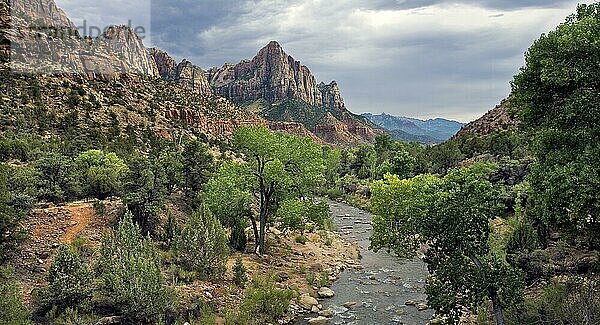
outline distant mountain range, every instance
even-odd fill
[[[454,136],[465,125],[459,122],[440,118],[425,120],[413,118],[393,116],[384,113],[379,115],[374,115],[370,113],[365,113],[361,115],[382,128],[396,140],[402,141],[417,142],[427,144],[435,144],[443,142]]]

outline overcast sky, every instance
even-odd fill
[[[162,48],[178,59],[185,58],[206,69],[252,57],[271,40],[279,41],[288,54],[308,66],[319,81],[337,80],[348,108],[355,113],[370,112],[425,118],[444,117],[466,122],[477,118],[500,102],[510,91],[509,81],[523,63],[523,53],[540,34],[553,29],[575,10],[578,3],[590,3],[595,1],[547,0],[326,0],[157,0],[148,1],[96,0],[58,0],[57,2],[77,24],[84,19],[94,25],[125,24],[131,19],[134,25],[151,26],[151,40],[145,39],[146,44]]]

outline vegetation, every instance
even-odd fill
[[[117,229],[104,237],[101,248],[98,269],[101,275],[103,292],[110,300],[113,309],[119,310],[121,314],[132,321],[143,322],[155,322],[173,307],[174,297],[170,288],[165,287],[157,252],[149,238],[145,238],[141,235],[139,227],[134,223],[132,214],[128,211],[119,223]]]
[[[489,246],[490,222],[495,216],[494,194],[492,185],[486,178],[492,170],[490,165],[476,164],[468,168],[451,170],[443,179],[430,175],[423,175],[407,180],[402,180],[395,175],[374,184],[372,201],[374,211],[377,215],[373,222],[374,232],[371,241],[374,250],[386,247],[403,256],[414,257],[418,249],[423,245],[429,245],[424,257],[430,274],[426,287],[429,302],[435,309],[457,321],[461,315],[463,306],[469,308],[475,313],[485,296],[491,299],[498,324],[504,324],[504,308],[514,305],[522,300],[520,274],[497,256],[493,255]]]
[[[234,276],[233,280],[236,285],[241,288],[245,287],[248,280],[247,274],[246,273],[246,269],[243,263],[241,256],[238,256],[238,257],[234,266],[233,270]]]
[[[92,274],[89,268],[81,259],[78,253],[74,249],[67,246],[61,246],[50,268],[47,279],[49,285],[40,292],[36,301],[40,315],[44,315],[52,310],[58,316],[70,308],[74,310],[78,308],[86,309],[90,307],[89,305],[92,295]]]
[[[189,218],[187,222],[175,238],[172,248],[178,264],[182,266],[186,271],[195,273],[201,278],[217,279],[222,278],[226,270],[226,263],[229,252],[226,235],[223,228],[217,218],[213,216],[209,209],[202,206],[199,211],[194,212]]]

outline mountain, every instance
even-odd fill
[[[427,120],[421,120],[413,118],[392,116],[387,114],[374,115],[369,113],[366,113],[361,115],[380,127],[384,129],[394,138],[401,141],[411,141],[427,144],[434,144],[443,142],[449,139],[457,133],[464,125],[462,123],[445,119],[439,118]]]
[[[376,135],[383,131],[366,119],[347,111],[340,89],[336,81],[326,84],[322,82],[318,84],[308,68],[286,53],[278,42],[272,41],[259,51],[252,60],[243,60],[237,64],[226,64],[219,68],[208,69],[208,80],[215,94],[227,98],[272,121],[284,121],[300,123],[322,140],[328,143],[348,145],[373,141]]]
[[[484,136],[497,131],[506,130],[516,125],[516,120],[511,117],[508,111],[507,100],[503,100],[500,104],[495,107],[480,118],[464,126],[454,137],[479,136]]]
[[[185,89],[190,93],[186,97],[195,98],[198,94],[211,102],[230,101],[252,121],[263,120],[259,124],[268,125],[271,129],[309,136],[319,142],[337,145],[349,145],[370,142],[383,131],[363,117],[353,114],[347,110],[337,82],[318,83],[308,68],[287,54],[277,42],[270,42],[251,60],[243,60],[238,65],[226,64],[222,67],[205,70],[187,60],[177,61],[166,52],[156,48],[146,49],[140,38],[128,26],[114,26],[107,28],[100,37],[93,39],[81,37],[74,25],[53,0],[18,0],[11,3],[3,0],[0,10],[0,50],[2,69],[18,73],[62,76],[83,83],[101,80],[112,82],[121,79],[128,82],[132,80],[156,83],[159,78]],[[166,109],[162,113],[166,116],[187,118],[198,115],[188,107],[179,107],[177,115]],[[248,124],[243,121],[232,121],[238,114],[219,114],[220,121],[231,120],[231,126]],[[123,81],[121,86],[128,87]],[[218,137],[223,132],[216,132]]]

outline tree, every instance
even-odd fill
[[[0,269],[0,324],[23,325],[29,325],[33,324],[30,320],[30,315],[28,310],[22,301],[20,291],[14,280],[10,278],[9,271],[5,269]]]
[[[425,258],[430,274],[426,287],[429,303],[438,311],[456,321],[461,314],[461,305],[475,311],[485,297],[491,299],[498,324],[504,324],[503,308],[515,304],[520,299],[521,275],[492,253],[489,246],[490,222],[494,215],[496,206],[491,183],[486,178],[491,171],[490,165],[476,164],[468,168],[451,170],[446,177],[441,178],[431,175],[421,175],[411,179],[402,180],[396,176],[390,175],[383,181],[376,181],[373,187],[372,205],[376,216],[373,221],[374,233],[371,239],[372,249],[377,250],[385,247],[404,257],[414,257],[418,249],[423,245],[428,245]]]
[[[191,141],[186,144],[182,154],[183,158],[183,164],[185,175],[186,188],[193,193],[197,193],[201,190],[203,185],[207,182],[211,174],[214,170],[214,159],[207,146],[197,141]]]
[[[119,223],[117,229],[104,236],[102,240],[98,269],[102,280],[102,289],[107,297],[113,300],[115,309],[119,310],[123,316],[134,323],[155,322],[169,310],[172,309],[174,295],[171,289],[165,286],[163,277],[161,273],[159,257],[150,239],[142,237],[139,227],[134,223],[132,215],[128,210]]]
[[[206,207],[201,206],[200,210],[193,213],[188,219],[186,224],[176,237],[173,246],[173,251],[178,264],[188,271],[193,272],[203,279],[218,279],[222,278],[226,270],[226,264],[229,253],[226,236],[223,228],[218,219]]]
[[[74,308],[78,306],[86,307],[92,296],[92,274],[89,268],[81,259],[78,253],[68,246],[61,246],[50,268],[47,278],[48,286],[41,291],[36,302],[42,315],[55,308],[59,315],[68,308]]]
[[[118,195],[122,189],[122,181],[127,172],[128,168],[124,161],[114,153],[106,153],[100,150],[90,150],[80,153],[75,161],[83,173],[82,184],[86,195],[102,199],[112,195]]]
[[[542,216],[542,221],[554,228],[587,234],[592,247],[600,247],[600,197],[597,190],[600,186],[600,131],[600,112],[598,108],[600,104],[600,70],[596,67],[600,66],[600,3],[580,5],[575,13],[567,18],[566,22],[536,41],[527,52],[525,65],[512,82],[513,93],[509,103],[512,111],[520,122],[521,129],[531,141],[531,148],[536,160],[529,179],[532,191],[528,210],[532,217]]]
[[[203,200],[211,212],[214,211],[214,215],[218,218],[222,225],[231,229],[231,233],[230,242],[233,243],[232,248],[241,251],[245,250],[245,244],[243,248],[236,237],[245,237],[244,227],[246,219],[251,222],[257,247],[259,238],[257,222],[251,210],[252,196],[250,190],[252,187],[253,177],[249,172],[247,167],[242,164],[231,162],[226,162],[220,167],[215,176],[209,180],[205,186],[204,191],[202,196]]]
[[[166,199],[168,190],[167,188],[168,184],[167,175],[164,169],[157,159],[149,159],[143,156],[137,156],[130,161],[126,186],[127,194],[122,199],[132,213],[143,234],[154,234],[159,223],[159,214],[163,207]]]
[[[18,211],[13,207],[12,202],[11,194],[8,187],[8,175],[9,169],[5,164],[0,164],[0,265],[4,264],[8,259],[10,255],[25,237],[25,234],[20,224],[20,222],[24,214],[23,211]]]
[[[266,253],[265,239],[266,235],[266,229],[272,215],[276,212],[278,202],[286,198],[301,197],[311,194],[312,189],[323,180],[322,170],[323,166],[321,148],[310,139],[294,136],[289,134],[272,132],[264,127],[244,127],[237,130],[234,135],[234,147],[245,155],[247,162],[240,166],[245,169],[244,174],[252,177],[245,190],[251,193],[256,200],[259,210],[258,252],[262,254]]]
[[[74,199],[81,195],[81,187],[80,180],[81,176],[77,166],[72,158],[64,156],[58,153],[49,153],[44,156],[33,163],[33,165],[37,173],[35,178],[38,186],[38,198],[42,200],[52,201],[50,202],[60,203]]]

